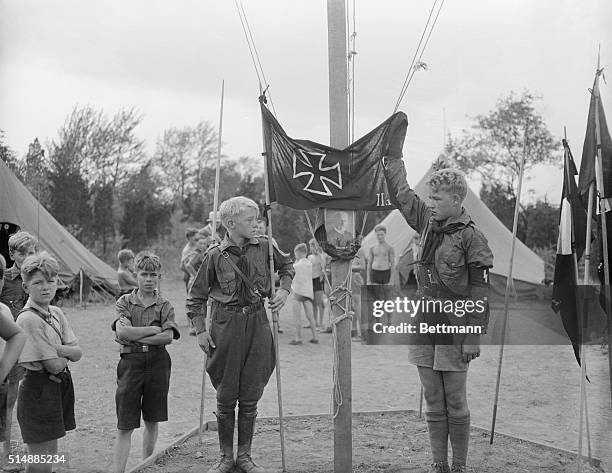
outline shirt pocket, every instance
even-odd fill
[[[462,277],[465,272],[466,264],[465,255],[461,247],[455,244],[443,245],[439,248],[439,258],[437,266],[438,272],[444,283],[452,289],[456,286],[462,286]],[[452,243],[455,243],[454,238]]]
[[[236,290],[236,276],[233,270],[229,269],[221,269],[218,273],[218,279],[221,290],[223,294],[228,295],[233,295]]]

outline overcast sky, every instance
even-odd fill
[[[257,80],[233,0],[0,0],[0,129],[5,130],[7,143],[21,155],[36,136],[43,142],[54,137],[75,104],[101,107],[110,115],[122,107],[134,107],[145,116],[139,132],[151,152],[165,127],[190,125],[204,119],[218,127],[221,80],[225,80],[224,152],[230,156],[258,156],[262,149]],[[527,89],[543,96],[538,106],[552,132],[561,138],[564,124],[576,159],[580,159],[589,101],[588,88],[592,86],[597,58],[597,46],[601,44],[603,67],[612,64],[611,0],[446,0],[423,59],[429,69],[417,73],[401,107],[410,120],[404,151],[411,181],[416,182],[443,147],[444,126],[454,136],[472,124],[470,117],[490,111],[500,97]],[[322,0],[243,0],[280,122],[291,137],[329,143],[326,1]],[[390,116],[434,0],[356,0],[356,136],[362,135]],[[560,192],[561,171],[545,170],[526,186],[556,202]],[[611,85],[602,84],[602,99],[609,116],[612,112]]]

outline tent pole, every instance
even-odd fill
[[[80,268],[79,273],[79,279],[80,279],[79,283],[80,289],[79,287],[79,292],[80,306],[83,307],[83,272],[82,268]]]

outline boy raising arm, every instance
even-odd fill
[[[484,302],[485,311],[462,314],[422,312],[416,316],[431,326],[438,323],[479,327],[485,334],[488,322],[489,269],[493,263],[493,256],[486,239],[461,205],[467,194],[467,183],[463,174],[455,169],[442,169],[433,173],[429,179],[429,205],[425,204],[407,183],[405,166],[401,158],[401,149],[395,149],[385,159],[385,175],[391,199],[411,227],[421,234],[421,253],[415,266],[419,295],[426,299],[460,301],[470,300]],[[409,361],[417,366],[427,406],[426,416],[433,459],[430,473],[445,473],[449,471],[447,459],[449,437],[453,453],[452,473],[465,473],[469,439],[470,421],[466,389],[468,364],[480,355],[480,335],[469,333],[465,335],[421,335],[417,343],[409,346]]]

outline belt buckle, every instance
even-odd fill
[[[243,314],[244,315],[248,315],[249,311],[249,307],[248,306],[244,306],[244,308],[243,306],[241,310]]]
[[[142,348],[142,352],[145,353],[149,351],[148,349],[148,345],[143,345]]]

